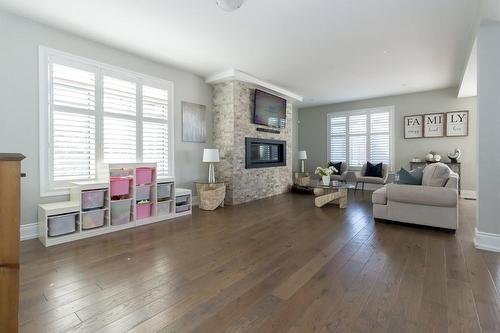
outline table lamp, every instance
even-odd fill
[[[215,183],[214,163],[219,162],[219,150],[217,149],[204,149],[203,154],[203,162],[208,163],[209,163],[209,171],[208,182],[211,183]]]
[[[304,150],[298,152],[298,158],[301,162],[300,172],[304,173],[305,171],[305,162],[303,161],[307,160],[307,152]]]

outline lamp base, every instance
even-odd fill
[[[305,165],[304,160],[301,160],[301,165],[300,172],[304,173],[305,171]]]
[[[209,163],[209,171],[208,182],[211,183],[215,183],[215,176],[214,167],[214,163]]]

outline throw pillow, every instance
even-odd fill
[[[423,185],[427,186],[444,187],[452,171],[448,166],[442,163],[435,163],[427,165],[424,169],[423,172],[422,186]]]
[[[333,166],[337,171],[333,174],[336,175],[341,175],[341,172],[342,162],[334,163],[335,162],[330,162],[329,161],[328,166]]]
[[[374,165],[372,163],[368,162],[367,163],[365,174],[364,176],[371,177],[376,177],[381,178],[383,177],[382,172],[382,170],[383,164],[381,163]]]
[[[399,171],[399,179],[398,184],[417,185],[421,185],[422,183],[423,172],[423,168],[417,168],[413,170],[409,171],[403,168]]]

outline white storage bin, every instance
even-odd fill
[[[59,236],[76,232],[77,226],[77,219],[78,213],[70,213],[66,214],[51,216],[48,217],[48,236]]]
[[[120,225],[125,224],[130,222],[130,216],[132,204],[132,199],[124,199],[126,200],[112,201],[111,204],[111,225]]]
[[[81,220],[82,225],[82,229],[90,229],[100,227],[104,225],[105,218],[105,214],[106,210],[104,209],[100,209],[102,210],[96,210],[84,212],[82,214]]]
[[[158,216],[162,216],[167,215],[171,213],[171,206],[172,202],[170,201],[165,201],[161,202],[158,202],[157,205]]]
[[[157,195],[158,199],[165,199],[171,197],[172,193],[172,183],[159,183],[157,186]]]
[[[136,201],[147,200],[149,201],[151,197],[151,185],[139,185],[141,186],[136,186]]]
[[[177,205],[176,208],[176,213],[179,213],[189,211],[191,209],[191,205],[189,204],[185,204],[183,205]]]
[[[84,191],[82,193],[82,209],[85,210],[100,208],[104,207],[104,203],[106,190],[104,189],[100,189],[102,190],[98,190]]]

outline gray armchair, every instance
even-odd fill
[[[331,180],[337,181],[346,182],[347,174],[348,173],[347,168],[347,163],[343,162],[342,161],[340,173],[339,175],[331,175]]]
[[[364,192],[364,184],[367,183],[375,184],[384,185],[387,183],[388,175],[388,165],[383,163],[382,168],[382,178],[378,177],[375,177],[365,176],[367,164],[365,163],[360,171],[355,172],[355,176],[356,180],[355,190],[357,190],[359,182],[360,183],[362,184],[362,189]]]

